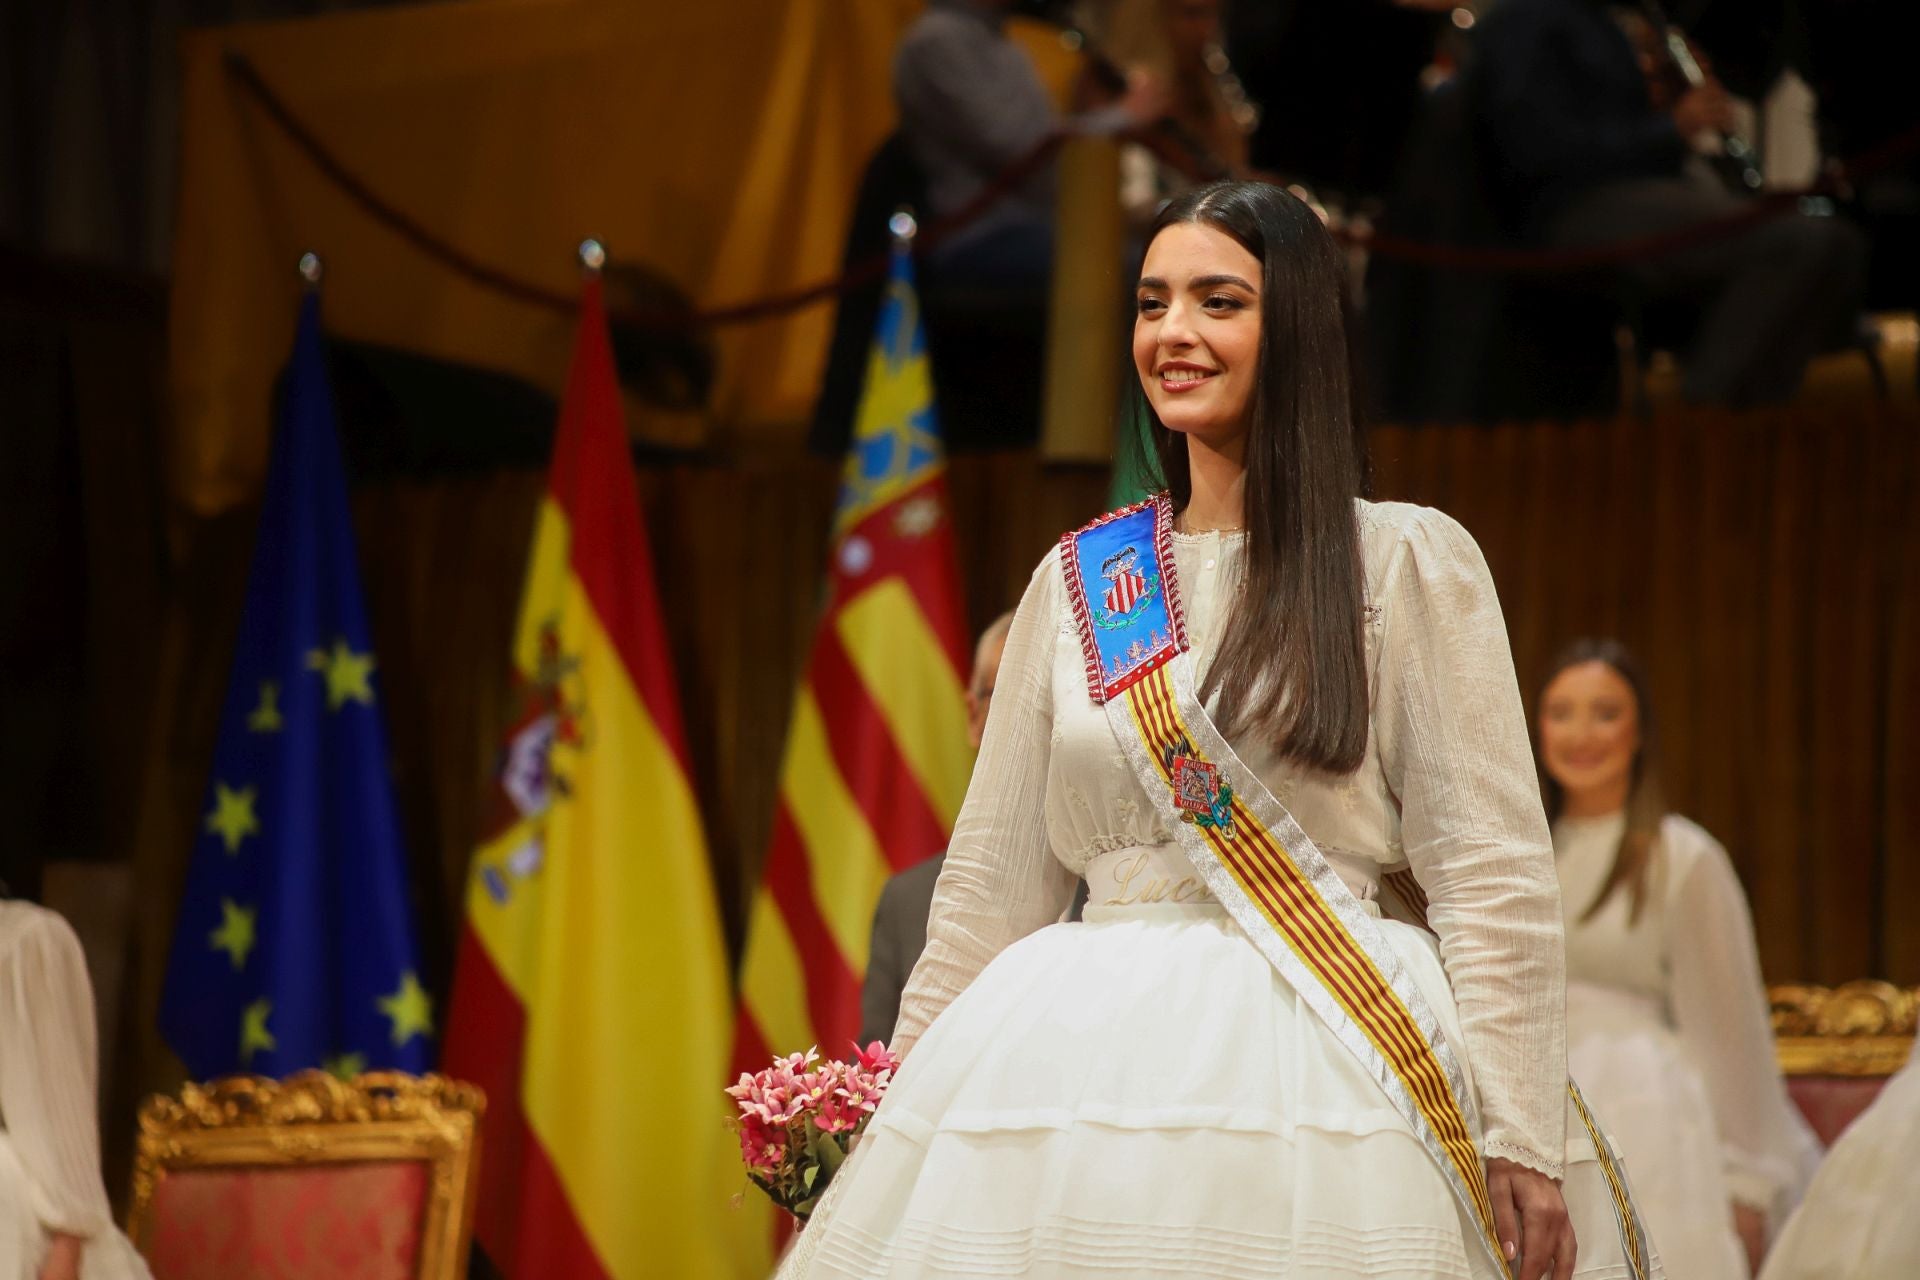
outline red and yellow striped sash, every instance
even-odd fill
[[[1242,796],[1231,799],[1231,823],[1195,826],[1240,892],[1386,1063],[1450,1167],[1450,1179],[1468,1198],[1495,1259],[1500,1257],[1483,1166],[1464,1108],[1432,1043],[1377,964]],[[1204,759],[1194,742],[1197,737],[1181,712],[1168,665],[1161,665],[1125,692],[1124,709],[1166,788],[1174,784],[1170,760],[1178,754]]]
[[[1592,1116],[1577,1085],[1571,1079],[1567,1082],[1569,1095],[1593,1145],[1611,1194],[1625,1258],[1635,1280],[1646,1280],[1650,1273],[1650,1261],[1646,1235],[1611,1147]]]

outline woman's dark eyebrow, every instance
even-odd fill
[[[1220,274],[1197,277],[1190,282],[1189,288],[1193,290],[1204,290],[1226,285],[1237,286],[1250,292],[1257,293],[1256,287],[1240,277],[1228,274]],[[1137,283],[1136,290],[1151,290],[1166,291],[1169,286],[1165,280],[1157,277],[1143,277]]]

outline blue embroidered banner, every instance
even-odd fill
[[[1163,495],[1104,516],[1061,540],[1066,577],[1087,662],[1090,693],[1096,703],[1103,703],[1186,647],[1184,622],[1170,564],[1170,511]]]

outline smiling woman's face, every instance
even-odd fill
[[[1625,790],[1641,743],[1638,705],[1632,686],[1606,662],[1594,660],[1571,665],[1556,675],[1543,692],[1539,713],[1541,753],[1547,772],[1572,798]]]
[[[1164,425],[1222,451],[1234,447],[1245,436],[1247,411],[1258,370],[1261,330],[1261,264],[1239,241],[1211,227],[1195,223],[1176,223],[1159,232],[1148,248],[1137,290],[1137,307],[1132,346],[1137,371],[1149,402]]]

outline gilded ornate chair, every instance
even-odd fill
[[[1862,980],[1832,988],[1809,985],[1776,985],[1769,990],[1778,1059],[1792,1096],[1824,1145],[1830,1145],[1843,1129],[1872,1102],[1887,1077],[1899,1069],[1913,1052],[1920,1005],[1920,988],[1901,988],[1882,981]]]
[[[455,1280],[465,1274],[475,1200],[479,1120],[485,1104],[478,1088],[439,1077],[372,1072],[347,1081],[322,1072],[306,1072],[283,1081],[244,1076],[185,1086],[179,1096],[153,1096],[141,1107],[129,1234],[160,1280]]]

